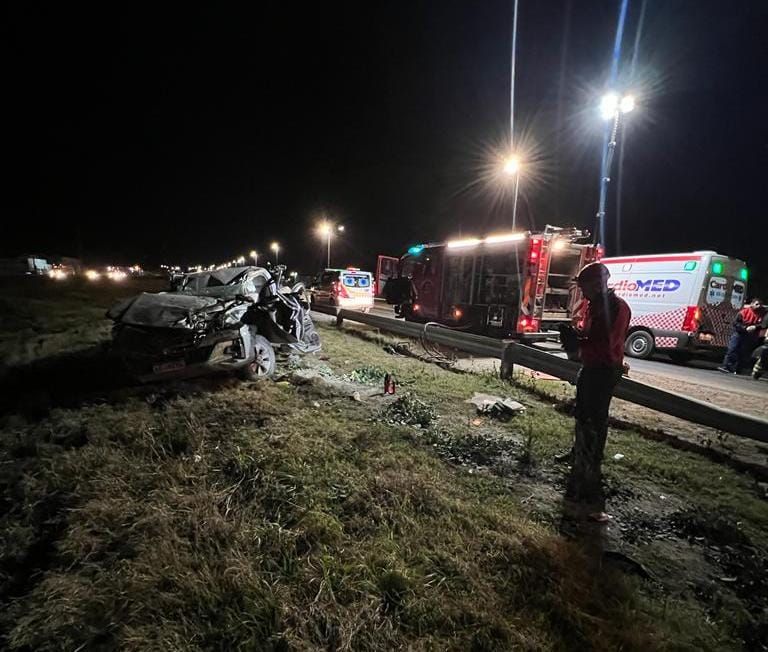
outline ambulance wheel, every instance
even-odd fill
[[[650,358],[654,350],[654,339],[651,334],[645,331],[635,331],[628,336],[625,342],[625,352],[628,356],[640,359],[646,359]]]

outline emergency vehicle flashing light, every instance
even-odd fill
[[[332,288],[333,295],[336,297],[345,298],[349,298],[349,294],[343,284],[339,281],[334,281]]]
[[[740,271],[740,279],[744,281],[748,281],[748,272],[747,268],[742,268]]]
[[[521,317],[518,321],[518,331],[523,332],[534,332],[538,330],[539,324],[539,320],[534,318],[526,317]]]
[[[720,262],[713,262],[711,267],[712,273],[717,274],[722,274],[723,272],[723,264]]]
[[[418,245],[416,245],[411,247],[407,250],[408,254],[410,254],[416,256],[420,254],[423,250],[425,246],[422,244]]]
[[[696,332],[698,329],[702,314],[699,306],[687,306],[682,328],[683,331],[692,332]]]
[[[467,239],[457,240],[447,242],[447,248],[456,248],[474,246],[481,243],[483,240],[476,238],[471,238]]]
[[[692,271],[696,269],[697,265],[697,261],[687,261],[684,265],[684,270],[687,271]]]
[[[523,239],[526,237],[524,233],[509,233],[505,234],[501,234],[489,236],[485,240],[486,244],[491,244],[507,242],[518,241]]]
[[[529,262],[533,264],[537,262],[540,256],[542,247],[542,240],[538,238],[532,238],[531,240],[529,252],[528,257]]]

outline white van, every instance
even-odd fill
[[[372,274],[355,267],[349,267],[345,269],[325,269],[313,285],[311,293],[313,305],[324,305],[333,307],[360,310],[368,313],[374,304],[374,291]]]
[[[610,270],[609,286],[628,303],[633,313],[625,346],[626,355],[638,358],[648,358],[656,351],[666,353],[676,361],[685,361],[698,352],[722,351],[726,347],[733,323],[746,298],[748,271],[743,261],[718,254],[712,250],[698,252],[605,258],[601,260]]]

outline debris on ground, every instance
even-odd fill
[[[624,454],[618,453],[616,453],[613,457],[614,460],[619,461],[623,459],[625,457]]]
[[[524,405],[509,398],[475,392],[471,399],[467,399],[466,403],[471,403],[475,405],[479,414],[484,414],[500,420],[508,420],[512,417],[523,413],[526,409]]]
[[[371,385],[377,385],[381,383],[387,374],[387,372],[379,367],[366,365],[355,369],[344,378],[352,382]]]
[[[423,427],[428,427],[438,417],[433,408],[411,394],[404,394],[388,406],[384,411],[383,415],[386,422],[395,425],[417,425]]]

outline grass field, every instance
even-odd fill
[[[138,288],[46,286],[3,287],[2,345],[4,394],[0,453],[0,645],[14,650],[135,649],[351,650],[670,649],[692,650],[757,649],[766,642],[768,506],[755,480],[703,458],[642,439],[630,431],[611,431],[605,467],[611,525],[579,527],[563,519],[560,497],[567,469],[551,459],[569,445],[573,420],[519,384],[505,384],[490,376],[460,374],[386,351],[371,332],[347,333],[321,323],[322,354],[300,361],[286,361],[276,382],[245,383],[226,377],[139,387],[127,383],[111,367],[103,345],[110,329],[102,314],[113,299]],[[476,391],[512,396],[526,405],[526,414],[505,423],[476,415],[466,401]],[[395,374],[399,390],[394,398],[380,395],[383,372]]]

